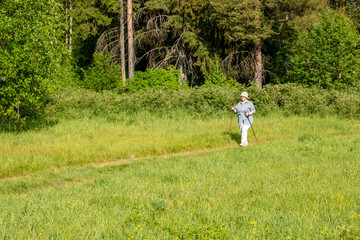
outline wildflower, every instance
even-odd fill
[[[256,224],[255,220],[254,222],[250,222],[251,225],[255,225]]]
[[[286,237],[286,239],[292,239],[290,237]]]
[[[312,227],[309,227],[309,229],[312,229]]]

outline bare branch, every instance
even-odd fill
[[[136,65],[137,64],[145,57],[146,57],[152,53],[160,50],[165,49],[167,50],[169,47],[163,47],[165,46],[161,47],[160,47],[152,49],[144,54],[144,55],[137,59]]]

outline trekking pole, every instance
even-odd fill
[[[229,145],[230,137],[231,130],[233,115],[233,111],[231,114],[231,119],[229,131],[228,142]]]
[[[259,143],[254,130],[250,120],[248,116],[247,117],[253,132],[256,139],[257,143]]]

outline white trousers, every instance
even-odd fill
[[[241,137],[241,145],[248,145],[247,137],[247,133],[249,129],[252,126],[245,124],[247,125],[242,124],[240,125]]]

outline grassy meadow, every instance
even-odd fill
[[[6,132],[0,133],[0,239],[321,239],[360,239],[360,125],[360,121],[336,118],[288,117],[280,116],[257,116],[254,127],[261,144],[256,144],[253,134],[249,132],[250,147],[238,148],[240,134],[234,118],[230,145],[227,140],[231,114],[195,116],[172,111],[161,116],[150,113],[134,115],[116,115],[104,118],[99,117],[69,120],[63,120],[54,125],[17,134]],[[189,151],[188,155],[180,156],[175,154]],[[211,152],[201,152],[208,149],[216,149]],[[131,160],[121,164],[121,159]]]

